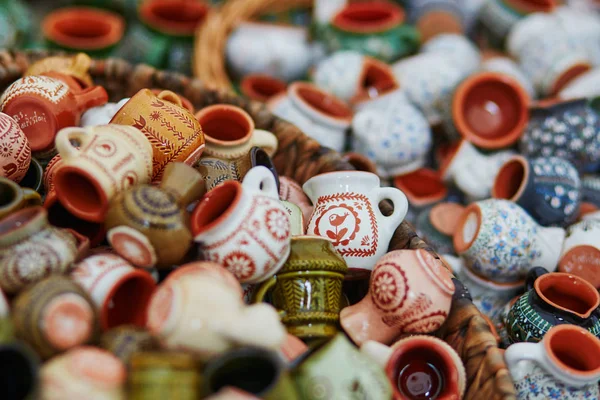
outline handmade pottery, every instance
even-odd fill
[[[106,126],[79,128],[64,128],[57,134],[55,143],[62,160],[60,166],[54,173],[53,182],[56,193],[62,205],[77,217],[94,222],[104,221],[111,199],[119,193],[139,184],[148,183],[152,176],[152,147],[143,133],[138,129],[128,126],[111,124]],[[77,141],[80,145],[75,148],[72,141]]]
[[[312,62],[312,56],[308,30],[304,27],[273,23],[244,21],[240,23],[228,37],[225,52],[227,63],[234,75],[240,78],[249,74],[256,73],[266,74],[286,82],[290,82],[303,78]]]
[[[287,85],[285,82],[270,75],[264,74],[248,74],[240,81],[240,90],[243,95],[253,100],[259,101],[264,103],[270,100],[271,98],[283,93],[286,91]]]
[[[13,342],[0,345],[0,359],[5,360],[11,360],[10,368],[7,368],[2,377],[2,383],[11,388],[5,394],[5,396],[19,399],[32,400],[39,398],[39,370],[41,362],[38,355],[28,346],[22,342],[18,341]]]
[[[257,283],[268,279],[282,267],[290,252],[291,227],[287,211],[279,201],[275,180],[271,172],[263,166],[257,166],[247,173],[242,184],[236,181],[228,181],[216,187],[205,196],[194,210],[191,217],[191,225],[195,243],[199,243],[199,248],[205,259],[220,263],[237,277],[241,283]]]
[[[86,53],[79,53],[72,56],[58,56],[46,57],[31,64],[24,73],[24,76],[38,75],[42,75],[49,72],[57,72],[74,78],[84,87],[90,87],[94,85],[91,77],[88,72],[92,62],[91,58]]]
[[[510,201],[501,199],[489,199],[473,203],[468,206],[463,213],[454,234],[454,246],[457,254],[463,257],[466,267],[479,276],[497,283],[517,282],[524,279],[529,270],[538,265],[551,270],[555,269],[559,259],[560,251],[565,235],[564,229],[553,227],[542,227],[518,205]]]
[[[117,103],[107,103],[101,106],[91,108],[84,112],[81,117],[80,126],[83,127],[105,125],[109,124],[111,120],[114,116],[123,106],[130,98],[125,98]]]
[[[201,378],[198,363],[192,355],[181,352],[157,351],[141,351],[133,354],[131,358],[130,369],[128,380],[128,395],[130,399],[165,398],[176,400],[188,400],[200,398],[200,388]]]
[[[37,159],[32,157],[29,167],[27,171],[22,179],[19,183],[21,187],[26,188],[32,189],[40,194],[44,193],[42,182],[43,175],[44,171],[40,163]]]
[[[6,89],[0,98],[0,108],[2,112],[11,116],[18,124],[28,138],[31,149],[34,153],[46,153],[53,149],[55,136],[60,129],[71,126],[77,126],[84,111],[92,107],[101,105],[107,102],[108,96],[103,87],[97,86],[77,91],[72,90],[63,81],[53,78],[42,76],[27,76],[17,80]]]
[[[397,341],[390,347],[374,341],[367,341],[360,348],[361,352],[369,356],[385,370],[394,392],[393,399],[398,400],[411,399],[443,399],[462,398],[466,387],[466,372],[460,357],[452,347],[442,340],[432,336],[416,335]]]
[[[585,280],[572,274],[562,273],[550,273],[542,267],[536,267],[528,273],[526,283],[527,292],[520,297],[512,306],[507,316],[506,327],[507,335],[510,343],[523,342],[539,342],[553,326],[564,324],[578,325],[588,330],[596,336],[600,336],[600,312],[597,308],[600,304],[600,296],[594,286]]]
[[[600,288],[600,220],[594,219],[588,219],[570,226],[567,230],[567,234],[563,246],[562,251],[558,265],[558,271],[567,273],[581,277],[592,284],[595,288]]]
[[[519,83],[507,75],[493,72],[479,72],[468,77],[457,86],[446,105],[447,111],[444,116],[444,126],[451,137],[462,137],[479,147],[486,149],[500,149],[510,146],[518,140],[528,122],[528,113],[529,97]]]
[[[451,147],[449,151],[442,160],[440,168],[440,175],[443,181],[449,183],[454,183],[469,199],[474,201],[489,198],[493,184],[493,181],[499,170],[505,161],[516,153],[510,149],[489,154],[480,153],[469,141],[463,139]]]
[[[442,102],[466,76],[464,69],[451,62],[446,54],[435,52],[428,52],[405,58],[392,65],[393,72],[400,86],[406,93],[410,101],[420,109],[432,126],[441,122],[442,116]]]
[[[49,47],[59,48],[74,51],[82,51],[95,57],[107,57],[122,38],[125,30],[125,22],[121,16],[113,12],[86,7],[69,7],[56,10],[46,15],[42,22],[42,31]]]
[[[0,176],[10,179],[18,183],[23,179],[29,167],[31,160],[31,151],[28,140],[26,136],[14,119],[4,113],[0,113]]]
[[[105,330],[121,325],[132,324],[139,326],[144,326],[146,321],[146,312],[149,301],[156,285],[155,281],[147,271],[140,269],[135,269],[125,260],[118,256],[111,254],[98,254],[87,258],[76,265],[71,273],[72,278],[88,292],[98,310],[101,326]]]
[[[523,133],[520,143],[521,152],[525,157],[556,156],[568,160],[580,170],[590,167],[595,167],[600,161],[600,110],[600,98],[588,99],[564,100],[541,102],[534,104],[530,110],[530,120]]]
[[[462,10],[462,4],[457,0],[425,0],[427,1],[412,2],[411,13],[411,19],[415,25],[420,35],[422,43],[427,43],[435,39],[444,34],[463,34],[464,30]]]
[[[289,333],[302,339],[308,339],[328,337],[334,336],[338,332],[339,313],[341,309],[342,289],[342,282],[348,269],[344,260],[336,251],[330,240],[316,236],[300,236],[292,238],[290,255],[282,268],[271,278],[259,286],[254,296],[254,302],[262,302],[269,291],[272,305],[282,313],[282,322],[286,327]]]
[[[194,354],[202,359],[206,360],[235,346],[248,345],[277,350],[285,338],[285,329],[279,320],[277,312],[268,304],[245,305],[239,291],[232,288],[231,284],[211,274],[187,274],[184,279],[169,279],[160,285],[152,297],[148,310],[148,329],[167,349],[181,349]],[[198,307],[197,304],[211,304],[211,307]]]
[[[150,351],[160,348],[157,340],[144,328],[131,325],[125,325],[111,329],[103,334],[100,339],[100,347],[110,352],[119,359],[128,367],[135,353],[146,351]]]
[[[277,353],[257,348],[245,347],[231,350],[209,361],[203,371],[203,395],[209,395],[214,394],[227,387],[238,389],[256,398],[271,400],[287,399],[294,400],[299,399],[294,384]],[[255,371],[251,374],[252,380],[248,379],[249,371]]]
[[[58,154],[48,162],[43,170],[42,183],[44,188],[44,192],[49,193],[54,190],[54,175],[57,169],[62,163],[62,157]]]
[[[346,141],[346,132],[350,126],[353,114],[351,109],[339,99],[311,84],[301,82],[297,82],[288,86],[287,94],[276,97],[268,102],[268,106],[273,114],[292,123],[309,136],[319,141],[321,145],[340,151],[344,149]]]
[[[4,177],[0,177],[0,220],[5,217],[6,217],[23,208],[32,206],[41,205],[41,196],[35,191],[28,188],[23,188],[16,183],[9,179]]]
[[[530,99],[536,99],[536,93],[532,83],[522,70],[518,64],[509,57],[498,56],[484,60],[481,64],[481,71],[494,72],[509,76],[518,82],[527,93]]]
[[[167,164],[176,161],[183,162],[189,165],[194,165],[199,159],[204,149],[204,138],[202,127],[190,112],[183,108],[180,97],[173,92],[165,91],[156,96],[148,89],[142,89],[133,96],[116,114],[110,122],[111,124],[130,125],[141,130],[151,143],[153,150],[153,181],[159,181]]]
[[[352,148],[375,162],[377,166],[378,175],[385,178],[409,173],[419,169],[426,163],[426,158],[432,144],[431,131],[426,119],[414,105],[410,104],[403,92],[398,91],[379,97],[376,104],[363,105],[354,116],[352,122]]]
[[[288,201],[280,200],[288,215],[290,223],[290,233],[292,237],[306,234],[304,218],[300,207]]]
[[[361,171],[368,172],[376,174],[377,172],[377,168],[375,164],[367,157],[359,153],[350,151],[351,152],[346,152],[342,154],[342,160],[348,163],[354,167],[357,171]]]
[[[388,65],[371,57],[365,56],[359,52],[346,50],[334,53],[317,65],[312,75],[312,79],[317,86],[333,94],[343,101],[353,103],[379,97],[384,94],[397,89],[398,85],[391,69]]]
[[[458,224],[458,221],[465,208],[459,204],[448,202],[441,202],[430,208],[426,209],[418,215],[415,225],[416,230],[420,237],[441,254],[450,254],[454,253],[453,243],[452,239],[454,231]]]
[[[448,191],[438,172],[427,168],[421,168],[407,174],[395,176],[393,180],[393,185],[405,194],[409,202],[410,208],[417,209],[421,209],[439,202],[447,197]]]
[[[301,398],[309,400],[365,397],[375,400],[389,400],[392,395],[392,388],[382,368],[375,362],[356,348],[344,334],[340,333],[330,340],[312,349],[310,353],[301,360],[292,372]],[[345,368],[338,368],[343,364]]]
[[[340,316],[341,325],[354,342],[359,345],[368,340],[374,340],[386,344],[390,343],[402,333],[429,333],[438,329],[446,320],[451,306],[454,289],[451,274],[439,260],[435,258],[425,250],[395,250],[380,258],[371,275],[369,293],[360,303],[342,309]]]
[[[383,1],[350,3],[339,10],[333,17],[327,29],[323,30],[323,39],[330,52],[341,50],[354,50],[369,56],[377,58],[385,62],[392,62],[415,51],[419,44],[419,35],[416,29],[411,26],[404,24],[405,14],[403,9],[394,3]]]
[[[95,311],[91,300],[80,286],[66,277],[58,276],[51,276],[26,288],[14,300],[12,317],[16,336],[30,345],[40,357],[46,359],[74,347],[97,340],[98,328]]]
[[[266,151],[259,147],[252,147],[247,153],[235,159],[224,159],[217,157],[203,155],[195,168],[200,172],[205,182],[208,192],[218,185],[229,180],[242,181],[249,170],[257,166],[263,166],[271,171],[277,182],[279,181],[278,175],[274,165],[271,159],[266,152]]]
[[[556,17],[570,39],[580,44],[587,54],[593,65],[600,65],[600,51],[597,47],[596,43],[600,40],[600,21],[596,14],[579,10],[566,6],[557,7]]]
[[[289,364],[290,364],[308,351],[309,347],[301,340],[297,337],[288,333],[284,342],[279,349],[279,353],[284,359]]]
[[[479,68],[481,61],[481,56],[479,50],[474,43],[464,36],[460,34],[443,33],[424,43],[420,50],[421,53],[432,53],[443,54],[452,63],[459,68],[466,74],[471,74]]]
[[[42,398],[47,399],[87,398],[92,399],[115,400],[125,400],[125,386],[127,374],[126,368],[120,360],[105,350],[89,346],[82,346],[56,357],[44,364],[40,370]]]
[[[563,87],[557,95],[557,97],[566,100],[572,100],[582,98],[588,98],[600,96],[600,91],[597,83],[600,82],[600,68],[594,68],[576,77]]]
[[[186,211],[186,207],[205,193],[204,181],[197,171],[183,163],[169,163],[165,169],[160,186],[140,185],[118,194],[111,202],[105,221],[108,241],[117,253],[135,266],[164,268],[179,264],[192,245],[192,235],[189,225],[189,217]]]
[[[248,113],[239,107],[225,104],[216,104],[201,109],[195,115],[203,130],[206,146],[202,155],[227,160],[236,159],[245,155],[255,146],[263,148],[270,156],[275,155],[278,145],[277,137],[266,130],[255,129],[254,122]]]
[[[287,201],[296,205],[301,209],[303,218],[303,229],[306,230],[310,217],[313,211],[313,207],[310,201],[302,189],[302,188],[297,182],[290,178],[285,176],[279,176],[279,198],[283,201]]]
[[[27,285],[38,281],[52,274],[63,274],[67,272],[73,262],[87,250],[89,243],[86,238],[80,236],[71,231],[55,228],[48,223],[46,210],[41,207],[31,207],[13,213],[0,221],[0,267],[2,278],[0,282],[0,287],[7,293],[14,294]]]
[[[543,157],[528,159],[522,156],[513,156],[503,164],[496,176],[492,190],[492,197],[513,201],[522,207],[540,224],[544,226],[554,225],[565,226],[575,221],[578,214],[581,200],[581,181],[577,170],[569,161],[556,157]]]
[[[561,31],[561,33],[566,33],[562,29],[555,13],[545,12],[540,13],[533,13],[522,18],[517,22],[512,30],[506,36],[506,41],[505,45],[506,51],[511,57],[518,60],[521,54],[529,41],[533,40],[538,35],[553,29]]]
[[[406,196],[399,189],[386,187],[381,188],[378,176],[372,173],[357,171],[343,171],[320,174],[310,179],[303,185],[303,189],[315,206],[308,225],[307,234],[321,236],[331,239],[336,249],[344,258],[354,276],[368,274],[373,268],[378,259],[386,253],[391,237],[406,215],[408,207]],[[389,200],[394,206],[394,212],[388,216],[382,214],[378,205],[383,200]]]
[[[202,261],[195,261],[197,262],[192,262],[179,266],[172,272],[171,272],[163,282],[179,279],[183,279],[188,276],[193,275],[207,276],[211,279],[216,279],[227,286],[229,289],[234,291],[239,294],[239,298],[244,296],[242,287],[237,279],[220,264],[212,262]]]
[[[540,343],[519,343],[511,345],[505,352],[504,357],[517,391],[517,399],[522,400],[539,400],[552,398],[568,400],[575,399],[587,399],[598,398],[600,394],[597,381],[600,377],[600,364],[597,359],[600,355],[600,340],[584,329],[580,327],[569,325],[560,325],[550,329]]]

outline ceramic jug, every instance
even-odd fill
[[[331,239],[337,251],[343,256],[352,272],[363,275],[372,270],[377,260],[386,253],[391,237],[406,215],[408,208],[408,202],[405,195],[398,189],[386,187],[381,189],[379,177],[371,173],[359,171],[344,171],[320,174],[308,180],[302,187],[315,206],[309,222],[307,233]],[[378,205],[383,200],[390,200],[395,208],[390,216],[382,215]]]
[[[31,189],[22,187],[8,178],[0,177],[0,191],[1,195],[0,200],[0,219],[5,217],[23,208],[34,206],[41,205],[41,199],[38,193]]]
[[[536,267],[529,272],[526,282],[527,292],[520,297],[512,306],[507,316],[506,327],[508,338],[511,343],[522,342],[539,342],[552,327],[557,325],[568,324],[580,326],[588,330],[595,336],[600,337],[600,295],[593,285],[581,278],[567,273],[551,273],[540,267]]]

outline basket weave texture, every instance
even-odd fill
[[[272,131],[279,138],[279,149],[273,160],[279,173],[292,178],[302,184],[311,177],[321,173],[339,170],[354,170],[352,166],[343,160],[340,154],[322,146],[294,126],[272,115],[263,104],[234,95],[230,90],[206,85],[200,80],[169,72],[160,71],[145,65],[132,65],[119,59],[94,60],[90,71],[95,83],[106,87],[112,102],[131,96],[143,88],[157,88],[174,91],[188,98],[197,109],[216,103],[225,103],[242,107],[255,119],[256,128]],[[500,349],[486,321],[472,303],[468,291],[456,280],[457,288],[449,317],[437,334],[457,351],[465,365],[467,376],[467,388],[464,399],[499,400],[516,400],[515,390]],[[30,64],[42,58],[58,54],[44,51],[17,52],[0,50],[0,93],[16,79],[20,78]],[[390,243],[389,251],[401,249],[426,249],[437,257],[434,251],[418,237],[409,223],[403,222],[396,230]],[[383,204],[383,212],[390,211],[390,204]]]

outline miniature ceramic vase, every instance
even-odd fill
[[[588,330],[596,336],[600,336],[600,296],[594,286],[585,280],[572,274],[554,272],[550,273],[542,267],[536,267],[527,274],[526,286],[527,292],[520,297],[512,306],[507,316],[506,329],[510,343],[523,342],[539,342],[553,326],[564,324],[578,325]]]
[[[377,174],[384,178],[410,173],[420,168],[424,165],[432,143],[430,127],[426,119],[414,105],[410,104],[403,92],[399,90],[382,96],[366,105],[361,106],[352,121],[352,148],[375,162],[377,166]]]
[[[304,77],[312,62],[312,57],[307,28],[296,26],[247,21],[242,23],[228,36],[225,53],[228,65],[235,76],[242,77],[252,73],[266,74],[287,82],[295,81]]]
[[[56,48],[72,51],[81,51],[96,58],[109,56],[116,46],[122,39],[125,29],[125,21],[121,16],[113,12],[87,7],[67,7],[56,10],[45,16],[42,22],[42,31],[47,43],[47,47]]]
[[[563,246],[558,266],[558,271],[575,275],[580,277],[591,283],[594,287],[600,288],[600,220],[594,219],[587,219],[571,226],[567,230],[567,234]]]
[[[480,153],[469,141],[463,139],[456,145],[452,147],[450,151],[443,160],[440,167],[440,174],[443,181],[455,184],[469,199],[474,201],[489,198],[493,183],[494,178],[505,161],[516,153],[510,149],[489,154]]]
[[[289,85],[286,96],[278,96],[269,101],[268,106],[273,114],[295,125],[307,135],[315,139],[322,145],[340,152],[345,148],[347,131],[350,126],[353,114],[352,110],[339,99],[311,84],[299,82]]]
[[[124,325],[109,330],[102,334],[100,341],[100,347],[110,352],[119,359],[128,367],[133,356],[136,352],[150,351],[155,350],[159,348],[159,344],[155,338],[144,328],[131,325]]]
[[[181,349],[192,353],[205,360],[236,346],[243,345],[251,345],[263,348],[278,349],[285,339],[285,330],[275,309],[266,304],[245,305],[240,294],[240,289],[236,290],[222,279],[208,274],[187,274],[184,279],[170,279],[161,284],[152,297],[148,310],[148,329],[167,349]],[[211,307],[198,307],[197,304],[211,304]]]
[[[365,56],[359,52],[346,50],[334,53],[319,63],[312,74],[312,78],[315,84],[322,89],[330,92],[343,101],[352,103],[378,97],[392,90],[398,89],[398,85],[391,69],[388,65],[371,57]]]
[[[54,399],[83,398],[109,400],[125,400],[125,386],[127,375],[126,368],[120,360],[105,350],[89,346],[82,346],[56,357],[44,364],[40,371],[42,383],[41,388],[43,394],[42,399]]]
[[[421,53],[434,53],[446,55],[447,59],[462,70],[464,74],[470,74],[474,72],[479,68],[481,61],[481,56],[479,50],[474,43],[464,36],[460,34],[450,34],[447,33],[438,35],[425,43],[420,50]]]
[[[370,357],[380,365],[385,371],[394,391],[393,400],[416,399],[442,399],[463,398],[466,386],[466,373],[461,358],[451,346],[442,340],[435,337],[422,335],[416,335],[397,341],[390,347],[374,341],[366,341],[359,350]]]
[[[139,184],[147,184],[152,176],[152,147],[143,133],[138,129],[128,126],[111,124],[97,127],[77,128],[64,128],[57,134],[55,143],[62,160],[60,167],[54,173],[53,182],[56,193],[62,205],[77,217],[94,222],[103,222],[111,199],[119,193]],[[78,147],[72,145],[76,140]]]
[[[439,254],[453,254],[454,250],[452,238],[459,219],[465,208],[459,204],[448,202],[441,202],[430,208],[426,209],[418,215],[415,226],[416,230],[420,237],[435,249]]]
[[[386,344],[390,343],[402,333],[429,333],[438,329],[445,321],[449,313],[454,287],[450,273],[440,261],[423,249],[417,250],[399,250],[393,251],[380,258],[371,275],[369,293],[360,303],[342,309],[340,316],[341,325],[354,342],[360,345],[368,340],[373,340]]]
[[[557,96],[558,97],[565,100],[572,100],[582,98],[591,98],[600,96],[600,92],[598,84],[600,81],[600,68],[594,68],[578,76],[573,79],[561,89]]]
[[[265,130],[255,129],[255,124],[249,114],[239,107],[223,104],[217,104],[203,108],[194,115],[203,128],[206,146],[202,155],[227,160],[236,159],[245,155],[255,146],[263,148],[270,155],[274,155],[278,146],[278,141],[275,135]]]
[[[51,276],[26,288],[14,299],[12,316],[16,336],[31,346],[41,358],[46,359],[77,346],[95,341],[99,330],[96,314],[91,300],[80,286],[66,277],[58,276]]]
[[[336,249],[344,258],[353,276],[368,274],[373,268],[378,259],[387,252],[389,242],[394,232],[406,215],[408,207],[406,196],[399,189],[386,187],[381,188],[379,178],[375,174],[359,171],[342,171],[320,174],[310,179],[303,185],[303,189],[314,205],[314,211],[310,218],[307,233],[331,239]],[[382,214],[377,204],[384,200],[391,201],[394,207],[393,213],[387,217]]]
[[[578,214],[581,200],[581,181],[577,170],[569,161],[556,157],[543,157],[528,159],[522,156],[513,156],[503,164],[496,176],[492,190],[492,198],[506,199],[515,202],[531,215],[538,223],[544,226],[567,226],[575,220]]]
[[[309,400],[366,397],[373,400],[390,400],[392,395],[392,388],[382,368],[368,356],[362,353],[348,340],[346,336],[340,333],[327,342],[315,348],[311,352],[292,372],[301,398]],[[342,364],[345,368],[339,368]],[[355,382],[353,385],[348,382]]]
[[[22,180],[29,168],[31,160],[31,151],[28,139],[15,120],[6,114],[0,112],[0,176],[10,179],[18,183]]]
[[[163,91],[156,96],[148,89],[142,89],[131,98],[117,113],[110,122],[112,124],[129,125],[141,130],[151,143],[153,150],[153,181],[160,181],[164,170],[168,163],[178,161],[192,166],[198,161],[204,149],[205,142],[202,127],[190,112],[183,107],[181,98],[176,94],[170,91]]]
[[[334,336],[338,331],[337,327],[342,303],[342,283],[348,268],[342,257],[337,253],[330,240],[315,236],[301,236],[292,238],[290,255],[282,268],[272,277],[261,285],[255,293],[254,302],[262,302],[269,291],[272,305],[282,313],[282,322],[286,327],[289,333],[302,339],[308,339],[328,337]]]
[[[274,352],[250,347],[245,347],[231,350],[209,361],[203,370],[203,396],[214,394],[227,387],[234,388],[243,392],[252,398],[258,398],[268,400],[277,400],[281,399],[298,400],[296,389],[278,354]],[[248,380],[248,369],[253,369],[259,373],[255,375],[252,380]]]
[[[205,182],[208,192],[218,185],[229,180],[233,180],[241,182],[249,171],[256,166],[262,166],[268,169],[276,179],[276,184],[279,181],[278,174],[271,159],[265,151],[259,147],[252,147],[247,153],[235,159],[223,159],[215,157],[203,155],[195,168],[200,172]]]
[[[415,51],[419,44],[419,35],[416,29],[403,23],[405,18],[404,10],[399,6],[393,3],[385,1],[377,1],[373,2],[348,3],[334,15],[328,27],[323,33],[323,39],[330,52],[341,50],[354,50],[369,56],[377,58],[385,62],[392,62]]]
[[[510,146],[518,140],[528,122],[528,114],[529,96],[517,81],[506,75],[493,72],[479,72],[468,77],[457,86],[446,106],[444,117],[444,126],[448,135],[454,138],[462,137],[479,147],[491,150],[504,148]]]
[[[304,224],[305,231],[308,223],[308,222],[313,211],[313,207],[310,201],[302,189],[302,188],[297,182],[290,178],[285,176],[280,176],[279,179],[280,183],[279,192],[279,196],[282,201],[288,201],[300,207],[303,216]]]
[[[274,177],[265,167],[257,166],[248,172],[242,184],[236,181],[227,181],[215,188],[206,195],[194,210],[191,217],[191,224],[195,242],[199,243],[199,248],[205,259],[219,263],[232,272],[241,283],[257,283],[268,279],[282,267],[290,252],[291,226],[287,211],[279,201]]]
[[[86,53],[79,53],[72,56],[58,56],[46,57],[33,63],[28,67],[23,76],[39,75],[43,75],[50,72],[60,73],[74,78],[83,87],[89,87],[93,86],[93,82],[89,72],[91,66],[92,60]]]
[[[596,165],[600,160],[600,117],[599,110],[600,102],[598,97],[593,99],[578,99],[574,100],[539,102],[530,109],[530,120],[521,138],[520,145],[521,152],[525,157],[556,156],[568,160],[580,170]]]
[[[83,113],[81,117],[80,126],[83,127],[105,125],[109,124],[111,120],[114,116],[125,104],[130,98],[125,98],[117,103],[108,103],[102,106],[94,107],[89,109]]]
[[[192,245],[192,234],[189,227],[189,217],[185,208],[192,202],[200,198],[205,192],[205,186],[201,175],[194,169],[183,163],[169,163],[166,168],[160,186],[140,185],[120,193],[112,200],[104,221],[108,232],[107,239],[117,253],[135,266],[165,268],[180,263]]]
[[[427,43],[444,34],[464,34],[462,4],[457,0],[424,0],[426,1],[411,2],[410,15],[410,19],[415,25],[420,35],[422,43]]]
[[[584,329],[576,326],[568,325],[562,325],[551,328],[540,343],[519,343],[511,345],[506,351],[504,356],[517,393],[517,400],[543,400],[551,398],[569,400],[580,400],[598,398],[600,394],[597,382],[600,377],[600,364],[597,359],[600,355],[600,340]]]
[[[249,74],[244,76],[240,83],[240,90],[243,95],[251,99],[265,103],[269,101],[272,98],[285,92],[287,88],[287,83],[270,75],[264,74]]]
[[[466,77],[465,71],[450,61],[446,53],[430,52],[432,53],[424,53],[402,59],[391,66],[400,86],[406,93],[410,101],[420,109],[432,126],[441,122],[442,104],[458,83]]]
[[[1,232],[0,237],[0,268],[3,279],[0,280],[0,287],[7,293],[16,293],[28,284],[38,281],[52,274],[63,274],[67,272],[73,263],[87,248],[89,244],[86,238],[76,235],[71,231],[55,228],[48,223],[46,211],[41,207],[30,207],[11,214],[0,221]]]
[[[178,400],[196,399],[200,397],[200,389],[201,379],[198,362],[193,355],[180,351],[166,351],[142,351],[134,353],[131,358],[130,369],[128,379],[128,399],[142,399],[154,397]]]
[[[77,126],[84,111],[92,107],[101,105],[107,102],[108,96],[104,88],[97,86],[77,91],[72,89],[59,79],[41,76],[27,76],[16,81],[7,88],[0,99],[0,108],[2,112],[11,116],[19,125],[27,137],[32,151],[41,154],[51,151],[54,147],[54,140],[58,131],[64,127]]]
[[[489,199],[470,204],[464,211],[454,234],[454,246],[458,255],[462,256],[467,267],[474,273],[483,278],[499,283],[505,283],[521,281],[533,266],[539,265],[550,270],[554,270],[558,262],[561,247],[566,233],[562,228],[548,227],[542,227],[519,206],[511,201],[499,199]]]
[[[23,188],[8,178],[0,177],[0,192],[2,195],[0,202],[0,219],[6,217],[23,208],[33,206],[37,206],[41,205],[41,199],[38,193],[31,189]]]
[[[421,168],[412,172],[394,177],[393,182],[393,186],[401,190],[407,197],[409,204],[409,208],[416,210],[422,210],[443,200],[448,196],[448,190],[438,171],[426,168]]]
[[[494,72],[509,76],[518,82],[527,93],[530,99],[536,99],[536,93],[532,83],[528,77],[525,74],[517,63],[508,57],[498,56],[500,57],[493,57],[483,61],[480,66],[481,71]]]

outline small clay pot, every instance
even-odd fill
[[[165,34],[175,36],[192,36],[195,30],[202,22],[205,18],[209,9],[207,5],[203,2],[180,0],[153,0],[144,2],[139,9],[139,18],[146,24],[158,31]]]
[[[502,74],[491,72],[485,72],[472,75],[463,81],[457,88],[452,99],[452,120],[457,131],[476,146],[486,149],[497,149],[509,146],[516,142],[520,137],[528,121],[528,110],[529,96],[516,80]]]
[[[262,102],[266,102],[273,97],[277,95],[285,92],[287,85],[284,81],[265,74],[249,74],[243,78],[240,84],[240,90],[242,94],[250,98],[250,99]]]
[[[416,207],[424,207],[438,202],[444,199],[447,195],[448,191],[440,176],[439,172],[431,169],[422,168],[405,175],[398,176],[394,178],[394,186],[402,191],[407,197],[411,206]]]

